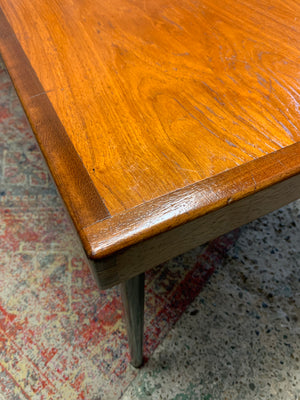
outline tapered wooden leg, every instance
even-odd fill
[[[143,364],[143,347],[144,325],[144,288],[145,274],[143,273],[121,284],[121,290],[123,303],[125,311],[126,324],[132,365],[137,368]]]

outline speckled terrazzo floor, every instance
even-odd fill
[[[300,398],[300,322],[299,292],[300,236],[300,201],[297,201],[242,228],[239,238],[226,257],[224,265],[217,270],[201,293],[191,305],[126,391],[121,400],[171,399],[178,400],[237,400],[258,399],[295,400]]]

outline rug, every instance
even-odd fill
[[[27,399],[34,400],[52,399],[77,400],[119,399],[138,372],[129,364],[128,347],[119,288],[99,292],[77,243],[72,226],[49,175],[39,150],[8,75],[0,58],[0,275],[0,399],[11,400]],[[240,233],[236,230],[208,244],[174,259],[146,273],[145,326],[145,355],[148,359],[188,306],[198,294],[214,271],[215,267],[222,264],[224,258]]]

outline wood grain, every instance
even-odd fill
[[[44,156],[85,248],[94,277],[102,290],[121,282],[126,315],[132,361],[136,367],[142,364],[144,281],[143,271],[300,197],[300,2],[296,0],[130,0],[17,0],[0,0],[0,50]]]
[[[299,198],[300,196],[300,175],[298,174],[266,189],[255,193],[238,201],[229,204],[225,207],[219,209],[177,227],[169,231],[163,232],[149,239],[128,247],[123,250],[101,260],[89,260],[89,264],[99,288],[104,289],[108,288],[132,278],[170,259],[234,229],[279,208],[284,205]]]
[[[59,191],[78,230],[83,226],[93,222],[97,219],[101,220],[109,216],[108,212],[85,168],[55,111],[28,60],[17,40],[17,39],[0,8],[0,49],[26,112],[37,139]]]
[[[224,213],[228,212],[226,206],[258,192],[262,191],[262,204],[265,189],[290,177],[300,174],[300,143],[298,143],[248,163],[169,194],[115,216],[108,220],[100,221],[85,228],[82,235],[89,257],[96,259],[106,256],[154,236],[217,210],[225,207]],[[281,199],[285,198],[286,187],[283,187],[281,195]]]
[[[97,190],[112,215],[120,213],[260,157],[297,142],[300,136],[299,99],[299,72],[300,2],[295,0],[243,0],[144,0],[64,1],[20,0],[16,2],[0,0],[0,4],[58,117],[72,142]]]
[[[146,0],[139,2],[132,0],[77,1],[37,0],[0,1],[0,50],[47,162],[82,240],[88,256],[97,259],[118,254],[128,254],[139,246],[193,221],[227,212],[245,201],[248,208],[254,195],[261,203],[261,209],[270,210],[268,194],[275,184],[280,204],[283,205],[287,182],[300,173],[300,110],[300,2],[293,0],[232,0]],[[133,276],[120,261],[118,274],[123,278]],[[104,271],[109,269],[110,262],[107,257]],[[226,228],[221,222],[219,233]],[[298,188],[293,188],[293,195],[293,199]],[[135,270],[141,273],[144,266]],[[104,277],[104,287],[109,280]]]

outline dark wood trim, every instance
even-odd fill
[[[223,208],[227,210],[227,205],[241,200],[295,175],[300,173],[300,142],[227,171],[160,197],[117,215],[111,217],[65,130],[39,80],[2,10],[0,10],[0,51],[7,66],[13,82],[53,177],[82,240],[87,255],[92,259],[97,260],[128,248],[156,236]]]
[[[228,205],[254,194],[295,175],[300,174],[300,142],[220,174],[194,184],[136,207],[126,212],[114,216],[109,220],[100,221],[85,228],[82,235],[88,256],[93,259],[100,259],[150,238],[180,226],[224,207],[224,213],[226,213]],[[286,193],[282,192],[283,200]]]
[[[125,281],[154,267],[168,260],[216,237],[264,215],[279,208],[300,197],[300,174],[299,174],[242,199],[231,203],[226,206],[205,215],[173,229],[136,244],[114,254],[101,260],[89,260],[91,269],[98,285],[100,289],[105,289]]]
[[[0,52],[7,67],[13,83],[26,113],[36,138],[60,193],[79,233],[84,227],[98,220],[102,220],[110,216],[103,200],[98,193],[91,179],[55,111],[47,95],[2,10],[0,8]]]

